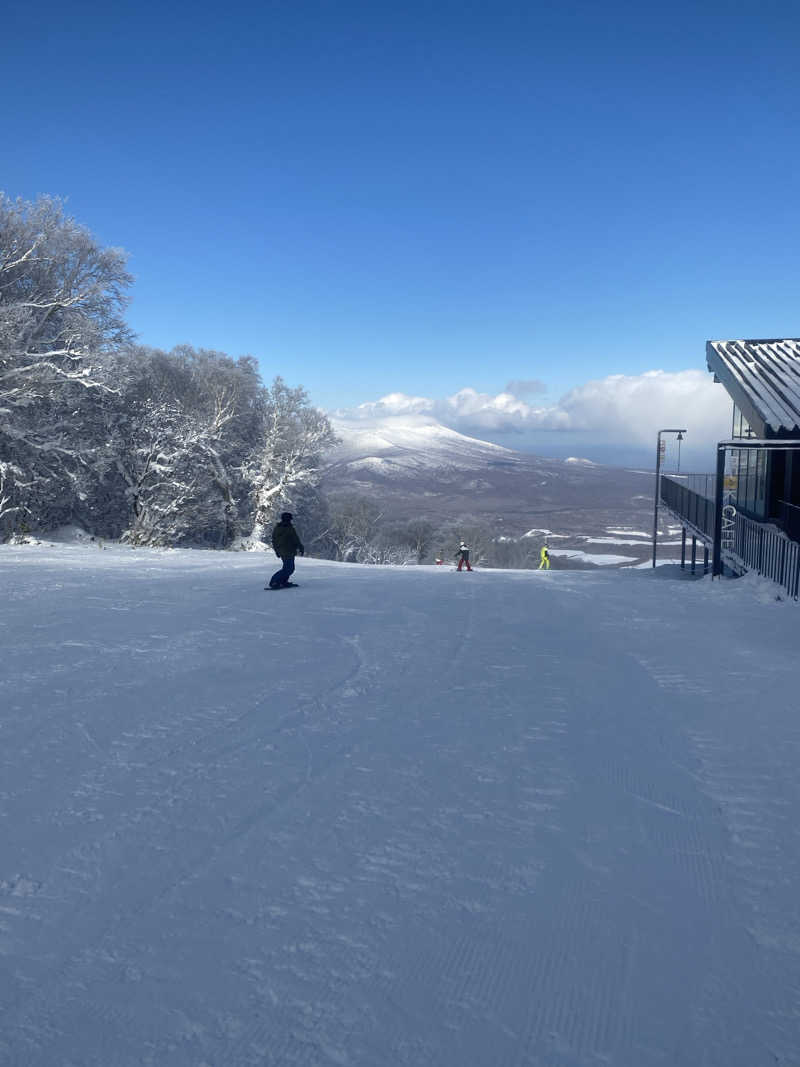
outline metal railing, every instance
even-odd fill
[[[779,500],[779,514],[778,518],[781,527],[789,536],[795,540],[800,541],[800,508],[796,505],[783,500]]]
[[[730,568],[740,573],[751,570],[775,582],[792,598],[800,599],[800,507],[780,500],[781,510],[780,520],[782,529],[770,523],[752,519],[740,513],[736,514],[731,548],[724,552],[725,561]],[[660,496],[662,503],[680,519],[692,528],[703,541],[711,542],[714,535],[716,477],[712,474],[662,475]]]
[[[715,475],[697,474],[685,475],[661,475],[660,495],[661,501],[677,516],[691,525],[702,538],[709,541],[713,538],[716,480]]]
[[[682,484],[684,484],[688,490],[707,499],[714,500],[716,491],[716,478],[714,474],[688,474],[684,475],[676,474],[670,476]]]
[[[724,555],[728,563],[738,570],[753,570],[782,587],[788,595],[797,600],[800,595],[800,542],[792,539],[783,531],[774,526],[753,520],[741,514],[736,514],[732,549],[725,551]]]

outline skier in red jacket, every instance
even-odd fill
[[[457,570],[461,571],[464,564],[466,564],[466,568],[469,572],[472,570],[469,559],[469,548],[462,539],[459,548],[459,549],[456,555],[459,560]]]

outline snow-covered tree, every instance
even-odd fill
[[[263,540],[271,524],[282,510],[294,508],[298,497],[318,484],[324,452],[335,443],[335,435],[327,416],[309,405],[307,395],[302,388],[291,388],[277,376],[266,391],[262,425],[262,443],[257,454],[248,465],[246,473],[253,487],[254,521],[251,537],[254,541]]]
[[[380,507],[368,497],[356,494],[340,494],[330,501],[328,536],[334,548],[334,558],[340,561],[353,562],[367,562],[369,557],[373,562],[376,554],[373,548],[381,538],[381,523],[382,515]]]
[[[223,353],[181,346],[168,353],[134,346],[123,316],[129,279],[123,251],[101,248],[89,232],[66,215],[59,201],[44,197],[33,204],[0,196],[0,539],[23,525],[44,530],[71,520],[105,536],[125,535],[136,543],[227,545],[251,529],[260,540],[280,509],[297,505],[306,508],[305,537],[321,545],[328,514],[316,488],[323,454],[335,439],[326,416],[310,406],[302,388],[289,388],[280,377],[265,389],[253,358],[233,359]]]
[[[59,201],[42,196],[35,204],[0,196],[0,461],[7,466],[4,475],[5,519],[0,519],[6,532],[18,516],[26,514],[31,525],[47,527],[68,517],[84,463],[85,429],[83,416],[86,395],[111,388],[106,371],[108,356],[130,336],[122,315],[126,301],[125,291],[131,280],[122,250],[101,248],[89,232],[65,214]]]
[[[263,391],[253,359],[233,360],[223,354],[183,346],[168,353],[144,348],[134,349],[121,361],[123,377],[120,406],[112,405],[109,420],[109,445],[104,472],[106,480],[121,479],[129,509],[127,539],[137,544],[203,544],[225,548],[239,533],[239,510],[247,505],[250,488],[241,471],[253,450],[262,415]]]
[[[29,487],[20,483],[25,473],[13,463],[0,461],[0,530],[4,523],[9,524],[13,517],[25,517],[29,512],[25,504],[20,502],[24,497],[24,489]],[[14,525],[20,525],[19,521]]]
[[[450,521],[439,528],[436,535],[437,553],[441,559],[450,560],[457,556],[458,546],[462,539],[469,546],[472,563],[490,563],[496,541],[496,532],[483,521],[470,516],[462,516],[457,519]]]
[[[508,538],[503,540],[495,539],[490,548],[487,555],[489,566],[500,568],[529,569],[539,568],[541,541],[528,537],[520,538]]]
[[[435,538],[436,532],[434,524],[429,520],[422,517],[418,517],[409,520],[403,524],[392,526],[387,533],[390,540],[396,545],[405,549],[414,561],[419,564],[423,563],[429,554]]]

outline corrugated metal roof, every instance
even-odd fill
[[[708,341],[707,346],[707,360],[709,369],[715,373],[752,424],[754,412],[763,423],[765,432],[771,431],[776,434],[797,432],[800,428],[800,338],[787,339]]]

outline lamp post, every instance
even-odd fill
[[[683,435],[687,432],[686,429],[663,429],[658,431],[657,438],[657,456],[656,473],[655,496],[653,536],[652,567],[656,567],[658,516],[660,488],[661,452],[661,438],[662,434],[671,433],[677,434],[677,439],[679,442],[683,440]]]

